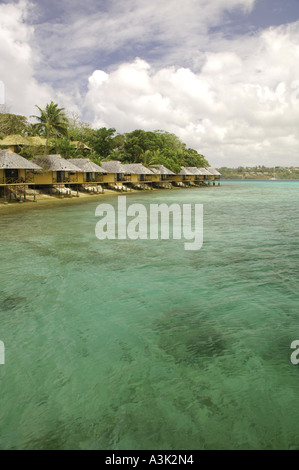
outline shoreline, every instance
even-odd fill
[[[36,196],[36,201],[34,201],[32,196],[26,196],[26,201],[19,202],[17,201],[11,202],[5,205],[2,197],[0,203],[0,215],[7,214],[11,212],[15,212],[27,210],[34,210],[42,207],[45,208],[51,208],[57,206],[62,206],[72,204],[78,204],[92,201],[93,200],[99,200],[106,197],[111,196],[118,195],[119,193],[115,191],[106,189],[104,193],[94,194],[80,193],[79,197],[62,197],[52,196],[45,194],[40,194]]]
[[[86,202],[90,202],[93,200],[99,201],[104,198],[111,197],[116,197],[122,195],[139,194],[151,193],[159,191],[182,191],[186,188],[178,187],[174,187],[171,189],[160,188],[146,189],[141,191],[137,189],[132,189],[127,192],[121,192],[110,189],[105,189],[104,193],[94,194],[80,192],[78,197],[74,196],[70,197],[62,197],[46,194],[40,194],[36,195],[36,199],[34,202],[34,198],[31,194],[26,196],[26,201],[18,202],[20,201],[15,201],[4,204],[4,198],[0,198],[0,216],[12,213],[23,212],[23,213],[28,210],[36,210],[40,208],[46,209],[60,206],[64,206],[78,204],[83,204]],[[191,187],[188,189],[198,189],[198,187]]]
[[[29,210],[36,210],[43,207],[45,209],[60,206],[64,206],[78,204],[83,204],[86,202],[90,202],[93,200],[99,201],[104,198],[122,195],[127,195],[139,193],[151,193],[154,191],[164,191],[166,189],[156,188],[152,190],[145,190],[139,191],[135,189],[127,192],[120,192],[113,190],[105,189],[104,193],[96,194],[80,193],[79,197],[60,197],[44,194],[38,194],[35,201],[33,200],[33,196],[26,196],[27,200],[21,202],[15,201],[5,204],[2,197],[0,201],[0,216],[12,213],[23,212]],[[172,190],[182,189],[184,188],[173,188]]]

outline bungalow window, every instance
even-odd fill
[[[6,181],[11,181],[11,182],[19,180],[18,179],[18,169],[5,169],[5,177]]]
[[[123,174],[121,173],[117,173],[117,181],[122,181],[123,179]]]

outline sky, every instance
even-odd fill
[[[65,109],[69,115],[78,115],[83,122],[89,122],[94,128],[113,127],[120,133],[141,129],[148,130],[164,130],[175,134],[189,147],[206,156],[211,165],[216,167],[265,166],[299,166],[299,0],[84,0],[28,0],[0,1],[0,89],[5,108],[11,112],[29,117],[38,112],[36,105],[43,107],[52,100]]]

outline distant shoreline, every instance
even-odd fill
[[[274,180],[272,179],[264,179],[266,178],[256,179],[252,178],[248,179],[228,178],[223,178],[222,180],[221,178],[221,183],[224,182],[228,181],[247,182],[253,182],[257,181],[262,182],[299,182],[299,178],[297,179],[285,179],[287,178],[282,179],[278,179],[278,178]]]

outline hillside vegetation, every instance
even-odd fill
[[[58,108],[57,104],[52,102],[43,109],[37,106],[38,112],[36,116],[32,116],[34,121],[22,116],[4,112],[0,113],[0,147],[2,138],[16,134],[26,137],[37,136],[44,138],[46,143],[44,146],[25,145],[18,149],[19,153],[26,158],[30,159],[36,155],[47,153],[61,154],[64,158],[72,158],[87,157],[98,164],[104,160],[119,160],[124,163],[141,163],[147,166],[155,164],[162,164],[176,172],[180,171],[180,166],[188,166],[205,167],[210,165],[207,159],[195,150],[187,147],[176,135],[162,130],[147,131],[139,129],[126,133],[118,133],[116,129],[103,127],[98,129],[93,129],[89,123],[81,122],[77,116],[67,117],[63,108]]]

